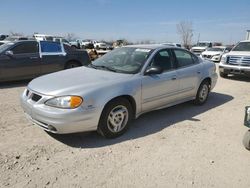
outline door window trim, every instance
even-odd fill
[[[186,50],[180,49],[172,49],[172,53],[175,60],[176,70],[189,67],[194,66],[200,63],[201,62],[195,62],[194,58],[192,57],[195,55],[190,52]],[[183,51],[189,54],[190,54],[193,64],[191,64],[184,66],[179,66],[179,64],[175,53],[174,50]]]
[[[170,59],[172,63],[173,68],[172,66],[172,68],[168,70],[164,70],[160,75],[164,74],[168,72],[170,72],[176,70],[177,66],[176,61],[175,63],[175,59],[173,55],[172,49],[168,48],[163,48],[165,49],[160,49],[156,51],[154,52],[156,53],[153,53],[151,58],[149,58],[149,62],[146,67],[144,71],[143,70],[143,75],[144,75],[148,67],[149,68],[152,64],[152,62],[155,56],[162,51],[168,51],[169,55],[170,55]]]

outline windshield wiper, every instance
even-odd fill
[[[90,64],[91,67],[97,69],[103,69],[114,72],[118,72],[119,71],[115,69],[107,66],[101,65],[96,65]]]

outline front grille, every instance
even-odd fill
[[[203,58],[210,58],[208,59],[212,58],[212,55],[203,55]]]
[[[31,99],[36,102],[40,100],[42,97],[43,96],[38,95],[34,93],[33,92]]]
[[[227,62],[229,65],[245,66],[250,66],[250,57],[234,56],[229,56]]]

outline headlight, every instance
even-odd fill
[[[78,107],[82,104],[83,100],[81,97],[77,96],[60,96],[62,97],[57,97],[50,99],[45,102],[46,105],[58,108],[69,109],[73,109]]]
[[[225,64],[227,59],[227,56],[222,56],[221,61],[221,63]]]

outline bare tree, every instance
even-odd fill
[[[188,49],[190,48],[192,40],[193,34],[192,22],[185,21],[181,21],[181,22],[177,24],[177,31],[180,36],[182,40],[183,46]]]
[[[69,40],[67,41],[72,41],[76,39],[77,38],[75,34],[73,33],[67,33],[65,37],[65,39]]]
[[[25,34],[18,32],[10,31],[9,34],[11,36],[23,36]]]

